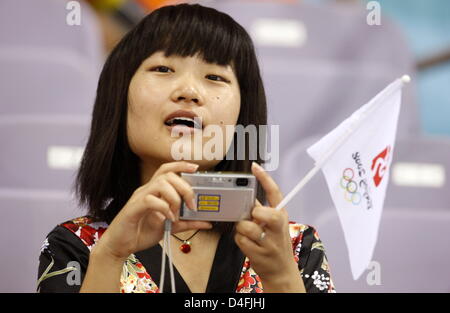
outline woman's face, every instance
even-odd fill
[[[184,158],[200,165],[200,169],[210,169],[220,162],[220,159],[208,160],[203,156],[200,160],[194,160],[204,151],[205,143],[210,149],[212,143],[221,142],[224,157],[233,137],[233,133],[226,130],[226,125],[236,125],[240,110],[240,92],[237,78],[231,66],[223,66],[207,63],[197,56],[191,57],[183,57],[175,56],[165,57],[163,52],[156,52],[143,61],[131,80],[128,93],[128,105],[127,132],[129,144],[132,150],[145,163],[153,163],[156,167],[161,163],[174,161],[174,154],[181,149],[172,150],[173,146],[182,147]],[[215,133],[206,134],[206,129],[212,125],[216,125],[222,130],[222,137],[218,137]],[[182,124],[193,125],[190,121],[194,116],[202,120],[201,128],[186,127]],[[182,133],[177,136],[172,136],[173,129]]]

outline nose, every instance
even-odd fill
[[[192,102],[199,105],[203,104],[203,102],[200,96],[200,94],[198,90],[194,85],[190,83],[184,82],[183,84],[179,84],[181,85],[173,91],[172,96],[172,100],[175,102],[184,102],[188,103]]]

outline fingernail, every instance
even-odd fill
[[[197,212],[197,207],[194,199],[191,199],[190,203],[191,209],[196,212]]]
[[[187,207],[191,210],[194,210],[194,206],[193,201],[192,199],[188,199],[186,202]]]
[[[252,168],[257,171],[264,171],[264,169],[258,164],[256,162],[252,162]]]
[[[192,170],[194,170],[194,171],[198,169],[199,165],[197,164],[191,164],[193,163],[189,164],[189,168]]]

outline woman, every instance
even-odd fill
[[[281,201],[282,195],[277,185],[259,165],[263,162],[258,158],[253,164],[248,156],[243,160],[214,160],[174,161],[171,148],[178,137],[172,137],[172,129],[194,132],[199,130],[174,123],[173,117],[201,118],[203,129],[209,125],[219,125],[224,132],[227,125],[259,126],[266,124],[266,100],[253,45],[246,31],[226,14],[198,5],[181,4],[158,9],[145,18],[121,40],[106,62],[99,81],[90,134],[76,182],[76,190],[82,204],[88,207],[89,215],[58,225],[48,236],[41,251],[38,288],[42,292],[159,292],[163,227],[165,218],[173,220],[171,242],[177,292],[334,292],[323,247],[314,228],[289,222],[286,210],[275,211],[274,207]],[[196,221],[182,221],[177,218],[182,200],[194,209],[192,188],[178,175],[182,172],[194,172],[198,170],[252,172],[259,182],[258,200],[252,212],[252,219],[233,224]],[[223,140],[224,152],[237,140],[235,135]],[[203,144],[189,142],[195,149],[202,148]],[[82,279],[75,279],[78,270]],[[268,206],[261,205],[267,198]]]

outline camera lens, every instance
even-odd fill
[[[236,181],[236,185],[239,186],[247,186],[248,184],[248,179],[246,178],[237,178]]]

